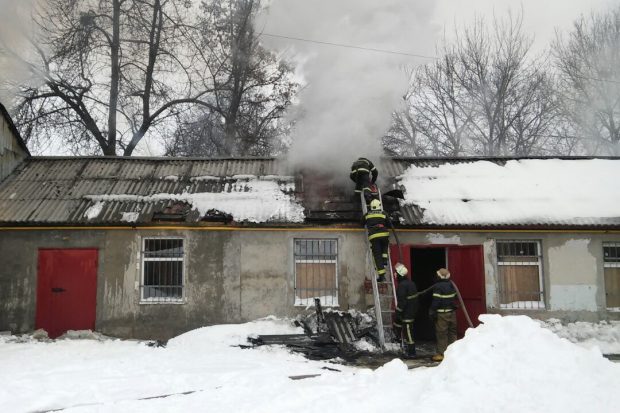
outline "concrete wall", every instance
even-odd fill
[[[488,311],[506,314],[526,314],[539,319],[558,318],[565,322],[581,320],[585,321],[616,320],[620,319],[620,313],[607,311],[605,303],[603,256],[603,242],[620,242],[620,234],[551,232],[539,233],[506,233],[502,232],[482,233],[444,233],[404,232],[399,237],[402,244],[432,244],[483,245],[484,255],[486,301]],[[545,305],[545,310],[502,310],[499,306],[496,240],[533,240],[540,241],[542,252],[542,270]]]
[[[185,331],[205,325],[242,322],[270,315],[290,316],[315,310],[294,306],[293,251],[293,238],[334,238],[339,240],[339,300],[341,309],[365,309],[363,281],[366,274],[364,254],[360,260],[357,253],[365,248],[362,232],[297,232],[279,231],[129,230],[62,230],[0,231],[0,331],[26,332],[35,328],[35,320],[37,273],[37,252],[39,248],[99,248],[96,329],[102,333],[122,337],[166,339]],[[178,236],[185,238],[185,253],[186,299],[183,304],[140,304],[141,259],[140,259],[141,237],[160,237]]]
[[[293,251],[293,238],[334,238],[339,240],[338,272],[340,309],[366,309],[366,297],[363,290],[363,281],[367,273],[364,234],[360,231],[223,231],[201,230],[124,230],[0,230],[0,331],[26,332],[34,329],[36,298],[38,248],[75,248],[94,247],[99,249],[96,329],[106,334],[123,337],[166,339],[185,331],[205,325],[242,322],[269,315],[290,316],[314,310],[294,306]],[[497,289],[495,239],[529,239],[541,241],[543,257],[543,273],[546,310],[519,312],[541,318],[557,317],[566,321],[583,320],[619,319],[619,314],[605,311],[602,248],[603,241],[620,241],[620,235],[555,233],[523,234],[489,233],[447,233],[401,232],[399,236],[402,244],[447,244],[484,246],[486,300],[489,311],[510,314],[517,311],[500,310]],[[141,239],[146,236],[177,236],[185,238],[186,301],[182,304],[141,304],[139,286],[141,277],[140,258]]]

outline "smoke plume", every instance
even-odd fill
[[[34,53],[31,40],[35,38],[36,29],[32,19],[34,11],[43,4],[42,0],[0,0],[0,101],[6,106],[11,106],[15,98],[19,85],[41,81],[33,72],[28,62]]]
[[[432,2],[421,0],[273,0],[259,21],[257,30],[263,32],[262,40],[269,48],[293,54],[304,86],[298,97],[297,109],[290,115],[295,124],[289,158],[297,167],[318,167],[326,171],[343,173],[358,156],[364,156],[376,161],[382,153],[381,138],[390,126],[392,112],[401,104],[409,83],[403,67],[427,63],[429,59],[400,54],[433,55],[437,28],[430,23],[433,11]],[[272,35],[292,37],[306,40],[342,44],[337,46],[283,38]],[[384,53],[341,45],[390,51],[396,53]]]

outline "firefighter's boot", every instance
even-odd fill
[[[409,358],[415,358],[416,356],[416,349],[415,344],[407,344],[406,347],[406,357]]]

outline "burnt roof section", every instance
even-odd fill
[[[242,176],[268,177],[278,182],[283,193],[291,196],[303,206],[306,225],[357,223],[360,217],[359,202],[353,194],[353,186],[346,176],[337,178],[312,171],[292,171],[286,163],[275,158],[219,158],[93,157],[29,157],[0,186],[0,226],[100,225],[123,226],[138,226],[172,222],[197,225],[204,221],[217,222],[229,222],[232,218],[216,208],[205,216],[194,209],[189,209],[178,199],[150,199],[155,194],[210,193],[226,193],[232,191],[244,191],[243,186],[234,186]],[[401,227],[437,229],[461,228],[474,230],[497,229],[620,229],[620,219],[575,220],[552,222],[525,222],[507,225],[488,224],[474,225],[430,225],[424,222],[424,210],[416,205],[405,205],[400,207]],[[503,165],[509,160],[522,159],[620,159],[612,157],[602,158],[585,157],[469,158],[397,158],[383,158],[376,163],[379,170],[379,184],[383,192],[400,188],[397,178],[413,165],[420,167],[439,167],[446,164],[466,163],[483,160]],[[287,217],[284,213],[277,221],[259,223],[268,226],[288,224]],[[99,201],[101,210],[91,214]]]
[[[19,145],[26,153],[29,157],[31,155],[21,135],[13,122],[11,117],[4,105],[0,101],[0,113],[5,119],[10,129],[14,135]]]

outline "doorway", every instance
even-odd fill
[[[434,284],[436,280],[436,271],[440,268],[446,268],[446,249],[441,247],[418,248],[414,247],[410,249],[411,265],[411,278],[417,286],[418,292],[428,288]],[[432,299],[432,294],[428,293],[419,297],[419,309],[414,324],[414,337],[416,341],[435,341],[435,331],[434,324],[428,314]]]

